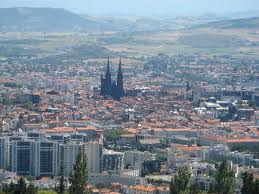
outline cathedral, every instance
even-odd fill
[[[105,77],[101,76],[101,90],[100,94],[103,96],[110,96],[116,100],[120,100],[124,95],[125,97],[125,92],[123,86],[123,76],[121,64],[121,60],[120,58],[119,65],[117,76],[117,83],[114,81],[112,81],[110,67],[110,62],[108,57],[108,59],[106,73]]]

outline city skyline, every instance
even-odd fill
[[[115,0],[0,0],[0,156],[0,194],[91,194],[161,194],[184,193],[207,194],[211,193],[244,194],[258,194],[259,189],[259,10],[258,0]]]

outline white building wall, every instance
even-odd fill
[[[102,170],[102,154],[103,147],[102,143],[95,141],[90,141],[86,143],[85,148],[85,152],[87,157],[88,171],[90,173],[100,173]]]

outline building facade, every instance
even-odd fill
[[[106,171],[115,171],[122,170],[124,167],[124,153],[120,152],[116,152],[112,150],[104,150],[103,155],[103,170]]]
[[[102,171],[103,157],[103,145],[101,142],[95,141],[90,141],[85,144],[85,151],[87,159],[88,168],[88,172],[91,173],[99,173]]]
[[[78,155],[84,148],[84,144],[80,143],[70,142],[69,143],[61,145],[60,151],[59,153],[60,163],[60,167],[63,166],[64,174],[64,176],[70,176],[73,172],[73,168],[76,161],[76,159]]]

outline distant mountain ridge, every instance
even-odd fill
[[[240,19],[228,19],[220,21],[214,21],[220,18],[200,19],[196,21],[196,26],[193,19],[173,18],[163,18],[165,19],[157,18],[124,18],[102,17],[94,17],[76,14],[61,8],[39,8],[17,7],[14,8],[0,8],[0,32],[16,31],[23,32],[71,32],[75,31],[92,32],[113,31],[132,32],[155,31],[163,31],[188,27],[192,25],[195,28],[209,27],[222,29],[241,28],[259,28],[259,17]]]
[[[0,8],[0,31],[4,32],[10,31],[45,32],[61,32],[76,31],[93,32],[112,31],[134,32],[145,31],[153,31],[173,29],[179,24],[173,20],[166,20],[160,21],[160,19],[144,18],[136,18],[133,20],[128,18],[98,17],[91,16],[85,15],[79,15],[71,12],[64,9],[56,8],[39,8],[17,7],[12,8]]]
[[[32,8],[23,7],[19,8],[0,8],[0,31],[64,31],[85,30],[90,31],[98,29],[99,27],[98,23],[95,22],[82,17],[78,15],[68,11],[64,9],[52,8]]]
[[[204,27],[222,29],[245,29],[243,28],[250,29],[259,29],[259,17],[254,17],[250,18],[246,18],[236,19],[231,19],[219,21],[211,22],[209,23],[196,26],[194,27],[197,28],[202,28]]]
[[[30,32],[34,31],[47,32],[59,32],[76,31],[93,32],[108,31],[134,31],[149,30],[153,30],[157,29],[160,25],[158,21],[151,19],[132,21],[125,19],[98,17],[94,17],[76,14],[71,12],[64,9],[56,8],[38,8],[18,7],[13,8],[0,8],[0,31],[25,31]]]

